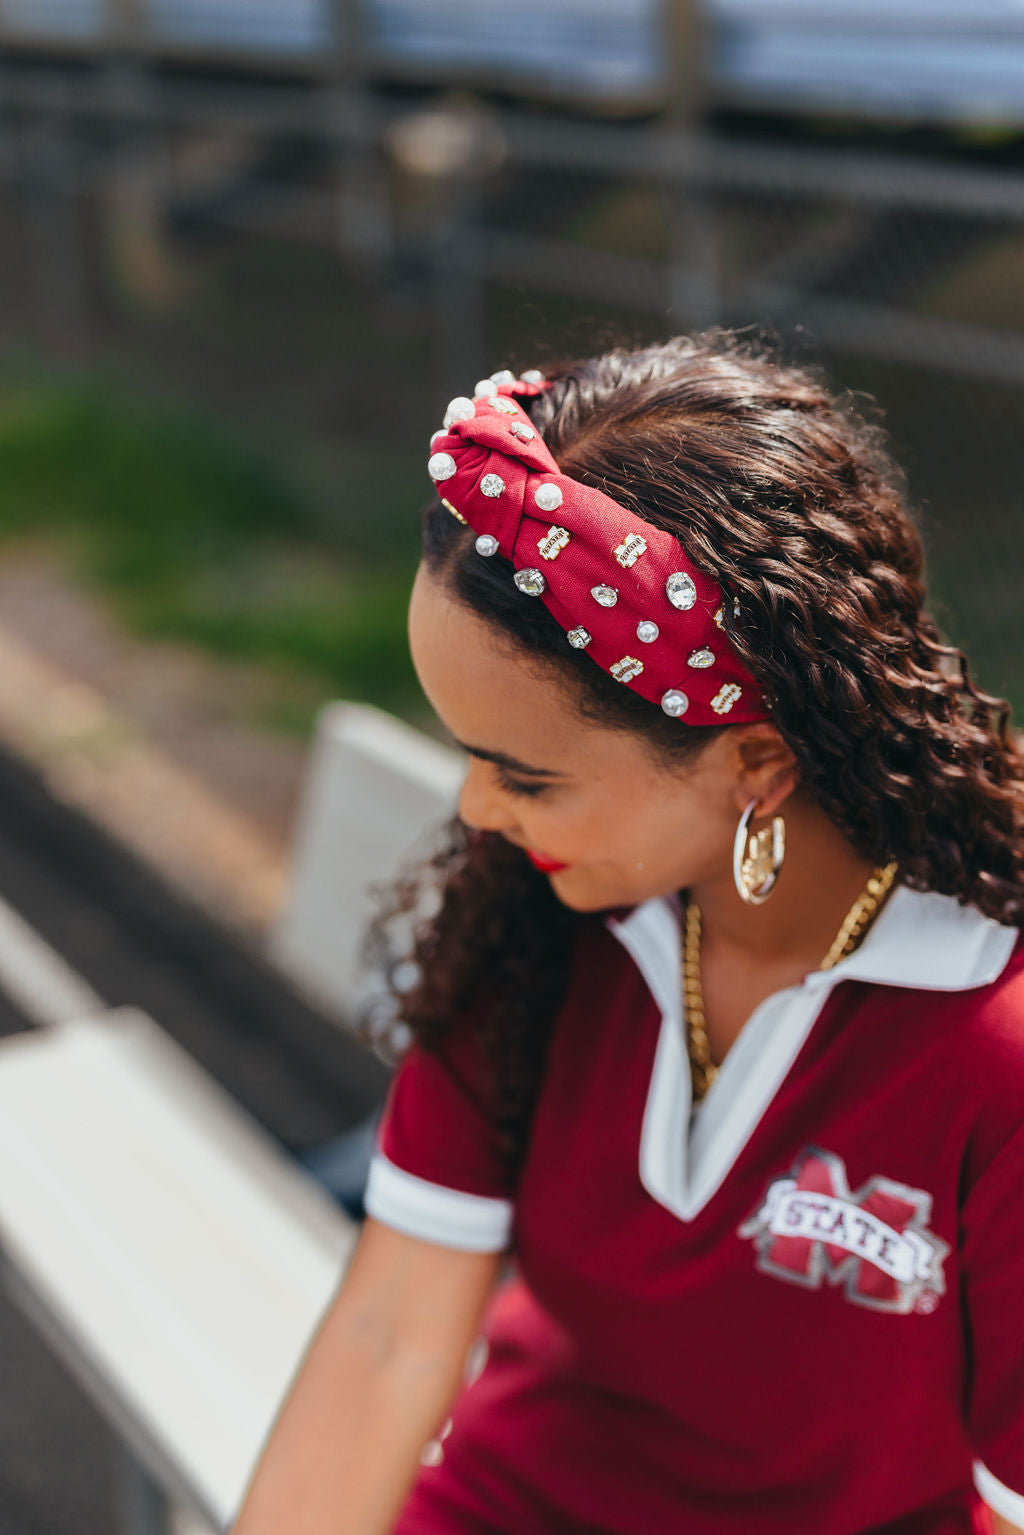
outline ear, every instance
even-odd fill
[[[741,814],[752,799],[757,801],[755,816],[769,816],[774,814],[798,785],[799,775],[796,757],[772,722],[759,722],[746,726],[739,726],[734,744],[736,767],[735,803]]]

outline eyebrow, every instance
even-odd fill
[[[529,765],[508,754],[470,745],[456,740],[457,745],[472,756],[510,771],[532,776],[557,778],[567,776],[562,772]]]

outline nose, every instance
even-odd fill
[[[493,780],[493,770],[480,760],[471,758],[460,793],[458,810],[460,818],[468,826],[478,830],[504,833],[517,825],[515,816],[511,813],[507,798]]]

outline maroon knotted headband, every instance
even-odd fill
[[[499,552],[513,563],[515,584],[526,596],[539,597],[565,631],[570,645],[583,650],[603,669],[672,716],[697,725],[750,722],[770,718],[763,692],[730,642],[722,624],[724,596],[720,586],[689,559],[674,536],[647,523],[603,493],[563,475],[535,427],[513,396],[537,395],[547,385],[534,371],[519,380],[506,370],[477,385],[476,399],[456,398],[447,408],[444,430],[432,437],[428,469],[448,510],[478,533],[476,548],[483,558]]]

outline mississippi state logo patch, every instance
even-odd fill
[[[819,1289],[824,1281],[842,1287],[848,1300],[874,1310],[901,1313],[933,1311],[946,1287],[941,1264],[951,1248],[926,1227],[932,1210],[932,1195],[881,1176],[873,1176],[852,1194],[841,1157],[811,1145],[802,1151],[788,1173],[773,1180],[759,1209],[738,1228],[738,1236],[754,1240],[757,1269],[806,1288]]]

